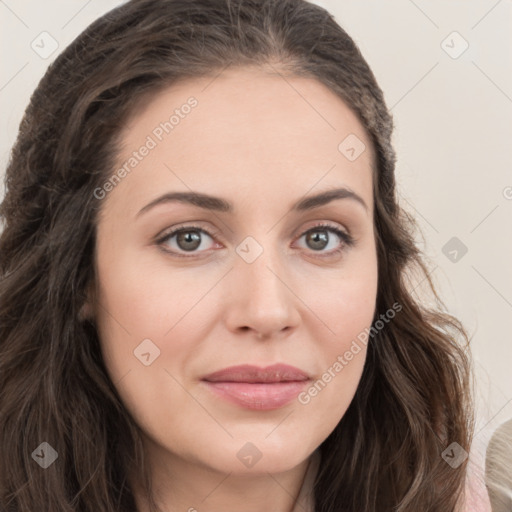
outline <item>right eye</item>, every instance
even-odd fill
[[[203,245],[202,234],[212,239],[216,235],[198,226],[182,226],[167,233],[162,237],[157,240],[157,244],[161,246],[167,252],[178,257],[191,257],[204,251],[198,249]],[[172,250],[169,250],[169,246],[168,242],[173,240],[175,238]],[[180,251],[186,253],[192,253],[191,256],[184,254],[180,254]]]

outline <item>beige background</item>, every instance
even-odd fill
[[[512,416],[512,174],[512,0],[421,1],[417,0],[325,0],[315,2],[331,11],[339,22],[355,40],[374,72],[394,115],[396,126],[394,141],[398,156],[397,176],[403,206],[417,215],[425,240],[418,240],[430,259],[432,274],[450,311],[462,319],[472,336],[479,397],[478,438],[482,445],[497,426]],[[0,75],[0,175],[4,172],[23,112],[31,94],[50,63],[89,23],[121,2],[113,0],[48,0],[44,2],[5,0],[0,3],[0,48],[2,65]],[[46,59],[39,56],[30,46],[46,30],[58,43],[58,49]],[[459,248],[447,244],[454,236],[468,248],[462,258]]]

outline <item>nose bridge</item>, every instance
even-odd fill
[[[263,241],[260,235],[261,243],[252,237],[247,237],[237,248],[237,253],[239,257],[235,265],[238,277],[244,281],[250,296],[260,299],[262,294],[266,297],[268,303],[277,301],[279,303],[289,298],[285,292],[285,287],[283,283],[284,276],[280,275],[284,266],[282,263],[282,256],[277,245],[272,243],[272,235],[268,234]]]
[[[298,314],[295,297],[289,288],[289,274],[286,270],[286,264],[279,246],[271,241],[275,238],[270,232],[265,235],[257,235],[259,240],[251,236],[246,237],[236,248],[237,255],[231,279],[234,280],[234,294],[231,305],[231,327],[240,328],[251,328],[263,334],[275,333],[296,323],[298,319]]]

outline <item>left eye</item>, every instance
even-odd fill
[[[306,237],[307,243],[313,244],[312,252],[324,252],[327,254],[321,254],[322,257],[334,255],[340,252],[345,248],[353,245],[354,241],[351,235],[334,226],[324,224],[320,224],[311,228],[302,234],[299,239]],[[202,234],[213,240],[214,235],[204,229],[197,226],[190,226],[176,229],[167,234],[156,242],[160,245],[166,246],[165,250],[170,253],[179,257],[190,257],[180,253],[180,251],[191,253],[203,252],[198,250],[203,243]],[[331,237],[327,233],[334,233],[339,241],[331,251],[323,251],[331,241]],[[174,244],[167,243],[174,240]],[[167,249],[170,245],[172,250]]]
[[[334,233],[336,238],[341,241],[341,247],[339,242],[329,251],[323,251],[327,253],[319,256],[326,257],[331,256],[342,252],[344,248],[354,245],[354,240],[351,235],[334,226],[324,224],[320,224],[306,231],[300,238],[306,237],[307,243],[313,244],[314,252],[322,251],[331,242],[331,238],[327,233]]]

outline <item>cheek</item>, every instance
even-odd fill
[[[178,368],[184,365],[189,354],[193,353],[194,337],[186,335],[183,329],[187,319],[194,314],[193,306],[199,301],[204,290],[190,285],[190,274],[166,271],[149,261],[142,252],[117,251],[115,260],[107,252],[101,253],[99,247],[99,263],[97,267],[98,287],[96,314],[96,322],[103,358],[113,383],[121,382],[127,385],[127,381],[145,383],[142,387],[131,390],[125,395],[129,402],[144,403],[152,393],[170,385],[170,376],[163,370],[170,367],[169,363]],[[117,387],[122,392],[122,385]],[[142,394],[137,401],[138,394]]]
[[[147,338],[164,339],[174,327],[200,300],[205,291],[205,283],[201,286],[202,279],[199,270],[192,276],[189,270],[171,269],[160,261],[142,251],[134,252],[126,251],[118,256],[115,262],[109,262],[108,258],[103,258],[103,263],[98,265],[99,300],[98,317],[106,332],[112,327],[125,339],[129,339],[132,343]]]
[[[141,253],[131,258],[127,251],[113,262],[106,257],[100,260],[103,264],[98,265],[98,303],[96,321],[103,359],[111,380],[114,384],[125,406],[138,425],[149,431],[159,425],[166,425],[170,432],[179,427],[177,416],[173,413],[176,409],[186,411],[191,402],[190,396],[179,383],[184,381],[180,369],[185,368],[193,354],[197,340],[186,327],[188,317],[194,314],[193,306],[205,292],[190,285],[190,274],[166,271],[147,263]]]
[[[145,383],[126,392],[126,401],[134,406],[151,402],[151,396],[166,390],[172,396],[181,395],[183,391],[166,370],[182,381],[182,372],[193,362],[202,341],[208,337],[208,318],[216,313],[214,293],[208,293],[218,277],[211,265],[207,267],[211,270],[171,267],[165,258],[159,255],[153,250],[129,249],[127,243],[121,251],[121,243],[104,237],[104,245],[98,244],[97,273],[97,293],[96,322],[103,358],[113,383],[122,382],[118,387],[122,394],[123,385],[134,382]]]
[[[324,328],[325,334],[323,338],[326,344],[326,352],[332,355],[332,350],[346,350],[352,339],[371,325],[375,312],[378,283],[378,269],[376,253],[372,250],[358,252],[345,266],[341,266],[339,273],[333,274],[332,278],[319,280],[320,287],[311,288],[307,295],[308,299],[314,305],[313,309],[325,324]]]
[[[321,290],[316,289],[314,294],[310,293],[309,297],[322,322],[318,322],[315,329],[320,367],[320,373],[312,384],[299,398],[299,402],[309,409],[317,428],[328,434],[343,416],[351,402],[358,387],[366,359],[368,335],[375,313],[378,276],[376,254],[369,253],[366,257],[359,259],[357,265],[351,265],[349,270],[341,272],[337,278],[329,281],[323,281]]]
[[[337,338],[341,341],[345,340],[370,324],[373,318],[375,311],[377,287],[377,279],[370,270],[367,275],[362,279],[353,276],[339,281],[336,286],[330,284],[325,295],[321,309],[325,313],[326,322],[330,328],[333,338]]]

